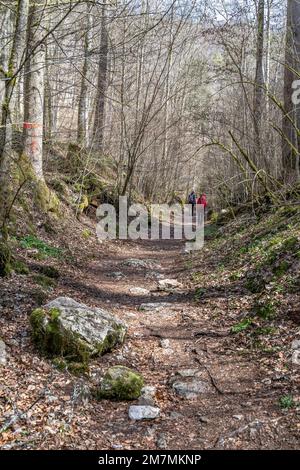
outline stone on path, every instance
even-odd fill
[[[153,268],[155,265],[155,261],[150,259],[146,260],[148,259],[143,260],[139,259],[131,258],[132,259],[128,259],[122,262],[122,266],[132,267],[137,268],[145,268],[143,269],[149,268]]]
[[[181,288],[182,286],[182,285],[178,280],[174,279],[163,279],[158,281],[158,289],[162,291],[171,291],[177,288]]]
[[[126,277],[123,273],[119,271],[120,272],[114,272],[108,273],[107,272],[106,277],[114,278],[112,279],[120,280]]]
[[[149,295],[150,293],[150,291],[144,288],[138,287],[132,287],[134,288],[130,288],[129,291],[131,294],[138,295]]]
[[[209,384],[207,382],[200,380],[193,380],[189,382],[179,381],[174,382],[172,386],[175,391],[178,395],[187,399],[195,398],[200,395],[203,394],[208,393],[210,390]]]
[[[299,349],[300,351],[300,340],[293,340],[292,344],[291,346],[292,350],[296,350]]]
[[[211,389],[210,384],[206,381],[201,379],[201,371],[198,369],[184,369],[178,371],[175,376],[171,380],[173,390],[180,396],[187,399],[197,398],[196,397],[202,394],[208,393]]]
[[[148,311],[159,311],[168,308],[172,307],[172,305],[171,303],[163,302],[157,302],[155,303],[142,303],[139,308],[139,310]]]
[[[169,339],[161,339],[160,344],[161,347],[165,349],[171,348],[170,347],[170,343]]]
[[[165,434],[161,433],[158,438],[157,441],[157,447],[160,449],[167,449],[168,446],[167,441]]]
[[[0,337],[0,366],[5,366],[7,363],[6,346],[3,340]]]
[[[144,386],[141,391],[141,395],[139,399],[138,404],[141,405],[155,406],[155,400],[156,388],[153,386]]]
[[[294,350],[293,354],[292,355],[292,364],[296,365],[300,365],[300,350]]]
[[[131,406],[130,406],[128,414],[130,419],[134,420],[153,419],[157,418],[160,414],[160,409],[157,407],[145,405],[133,405]]]
[[[163,279],[164,277],[164,275],[156,271],[151,271],[145,275],[146,279],[156,280],[159,279]]]

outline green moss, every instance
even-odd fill
[[[197,288],[194,295],[194,299],[195,301],[199,301],[205,296],[206,290],[205,288]]]
[[[0,242],[0,277],[4,277],[9,275],[10,274],[12,270],[11,261],[11,251],[9,246],[7,242],[1,241]]]
[[[288,251],[293,251],[295,248],[299,246],[299,241],[297,237],[293,236],[288,238],[283,242],[282,246],[284,250],[285,251],[290,252]]]
[[[63,371],[67,369],[68,364],[66,360],[61,357],[54,357],[52,361],[53,364],[58,370]]]
[[[258,300],[255,306],[255,311],[256,315],[265,320],[271,320],[275,318],[277,313],[277,303],[274,301],[270,300],[266,301],[260,300],[259,302]]]
[[[90,238],[92,234],[90,230],[89,229],[85,229],[81,232],[83,233],[81,234],[84,239],[86,239]]]
[[[265,327],[259,327],[255,329],[252,333],[252,336],[266,336],[275,334],[277,332],[276,328],[275,328],[271,326],[267,326]]]
[[[37,249],[44,260],[47,257],[53,257],[57,258],[61,257],[63,251],[59,248],[53,247],[47,244],[47,243],[33,235],[28,235],[20,239],[20,244],[22,248],[29,249]]]
[[[144,383],[143,377],[139,374],[126,367],[117,365],[109,369],[104,376],[100,385],[95,392],[96,398],[101,399],[130,400],[136,399],[140,396],[142,387],[143,387]]]
[[[60,203],[55,193],[50,190],[44,180],[37,180],[35,186],[36,192],[35,190],[36,201],[40,208],[45,212],[50,212],[56,215],[60,216]]]
[[[53,279],[49,277],[42,274],[35,274],[37,275],[33,275],[32,278],[34,281],[35,282],[41,286],[46,289],[48,289],[52,288],[56,286],[56,281]]]
[[[39,267],[39,272],[45,276],[52,279],[59,279],[60,275],[58,269],[52,266],[47,265],[43,265]]]
[[[83,212],[89,205],[89,201],[87,195],[83,194],[81,197],[80,203],[78,205],[78,211],[79,213],[83,213]]]
[[[25,275],[29,274],[30,271],[28,267],[24,262],[17,260],[13,260],[12,263],[12,268],[17,274],[21,274]]]
[[[88,372],[89,371],[88,364],[85,362],[69,362],[67,366],[68,371],[74,375],[79,376]]]
[[[63,181],[59,179],[53,179],[50,184],[53,189],[64,196],[68,196],[68,189],[67,184]]]
[[[108,333],[103,341],[97,345],[97,352],[99,355],[103,355],[103,354],[112,350],[114,346],[118,343],[120,331],[122,334],[123,328],[123,326],[119,325],[115,325],[115,330]]]
[[[278,265],[274,267],[273,272],[276,277],[281,277],[287,272],[291,265],[291,263],[286,260],[282,260]]]
[[[39,307],[33,311],[30,317],[30,321],[33,333],[33,339],[36,345],[42,353],[48,356],[60,356],[69,361],[77,361],[87,363],[90,356],[90,352],[86,344],[76,334],[69,331],[66,331],[58,320],[60,315],[59,309],[53,308],[48,311]]]
[[[46,291],[40,288],[36,288],[38,289],[34,289],[31,293],[31,297],[33,301],[36,306],[40,306],[44,304],[47,300],[47,296],[48,298]]]
[[[251,273],[253,274],[249,274],[246,280],[245,285],[245,286],[250,292],[255,293],[259,293],[263,291],[265,287],[265,282],[263,278],[257,273]]]
[[[253,321],[251,318],[245,318],[240,322],[233,326],[232,325],[231,332],[232,333],[239,333],[247,329],[252,325]]]

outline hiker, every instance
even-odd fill
[[[203,205],[204,217],[204,221],[206,220],[207,214],[207,198],[205,193],[202,193],[200,197],[197,200],[197,205]]]
[[[195,209],[197,198],[194,190],[191,190],[193,191],[189,194],[188,199],[188,203],[192,205],[192,216],[194,216]]]

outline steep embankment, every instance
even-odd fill
[[[182,242],[173,241],[97,243],[92,222],[83,215],[80,222],[66,208],[64,221],[60,220],[50,228],[42,222],[37,234],[20,233],[15,240],[15,248],[19,262],[14,275],[1,283],[1,335],[6,345],[8,363],[1,367],[1,441],[4,448],[82,448],[95,449],[168,448],[172,449],[235,448],[297,448],[299,444],[299,366],[297,353],[299,332],[299,210],[285,209],[262,215],[258,220],[247,214],[222,227],[207,227],[208,241],[200,253],[184,254]],[[58,370],[51,361],[42,357],[33,346],[28,316],[32,309],[60,295],[67,295],[89,305],[105,308],[127,323],[129,328],[125,345],[91,362],[89,373],[77,378],[67,370]],[[153,420],[133,421],[127,416],[130,403],[122,401],[97,400],[89,393],[110,365],[125,365],[138,371],[144,376],[146,384],[155,388],[155,405],[160,408],[160,416]],[[158,288],[160,279],[178,279],[179,285]]]

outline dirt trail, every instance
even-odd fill
[[[266,372],[264,361],[240,355],[229,334],[226,316],[214,315],[216,298],[226,314],[229,302],[237,293],[233,291],[225,293],[216,287],[211,297],[199,303],[185,286],[172,292],[161,292],[157,290],[158,281],[154,277],[177,279],[185,284],[186,277],[183,243],[172,240],[151,242],[127,242],[116,244],[114,250],[99,259],[95,256],[85,268],[84,280],[66,282],[67,294],[80,294],[86,302],[108,307],[114,314],[125,321],[129,327],[127,339],[123,348],[105,356],[94,364],[95,368],[105,370],[109,365],[122,364],[136,369],[144,375],[146,383],[157,388],[156,399],[161,411],[160,418],[151,421],[131,422],[128,417],[128,403],[101,402],[93,405],[94,420],[102,438],[93,444],[98,448],[108,447],[119,448],[219,449],[226,448],[293,448],[297,446],[296,438],[287,431],[288,417],[279,413],[272,396],[278,397],[278,389],[268,389],[265,384]],[[157,311],[152,308],[146,311],[140,310],[141,303],[168,303]],[[148,267],[126,266],[126,260],[134,258],[148,262]],[[146,288],[150,293],[129,292],[133,288]],[[173,386],[174,380],[177,384],[177,394]],[[120,271],[125,277],[118,278]]]
[[[3,415],[0,424],[7,430],[2,434],[3,448],[10,449],[215,449],[295,449],[299,445],[297,410],[279,410],[278,397],[288,392],[289,382],[288,372],[281,366],[284,360],[280,355],[265,355],[260,352],[245,354],[236,336],[230,334],[230,327],[240,314],[243,303],[243,292],[234,284],[225,285],[217,268],[217,252],[212,265],[206,259],[196,268],[204,274],[215,272],[214,280],[203,296],[196,298],[193,285],[187,277],[191,271],[191,257],[183,253],[184,243],[179,241],[127,242],[116,241],[100,245],[92,238],[80,244],[78,235],[74,234],[72,245],[75,263],[65,262],[60,267],[62,275],[58,284],[49,294],[48,299],[66,295],[90,305],[106,308],[128,324],[128,334],[124,345],[91,362],[89,377],[78,378],[66,371],[57,370],[49,359],[41,357],[31,340],[28,316],[33,307],[35,289],[32,277],[16,276],[13,283],[7,280],[3,289],[1,326],[9,352],[9,365],[3,371],[0,400]],[[156,402],[160,409],[160,417],[153,420],[133,421],[127,416],[130,403],[82,398],[82,390],[95,385],[110,365],[127,365],[143,374],[146,384],[156,387]],[[183,285],[171,292],[158,291],[158,280],[168,278],[179,280]],[[160,308],[149,307],[141,311],[140,305],[160,302]],[[16,409],[22,417],[6,427],[16,415]],[[138,266],[136,261],[127,260],[138,259],[147,265]],[[66,229],[65,238],[69,244],[71,237]]]

